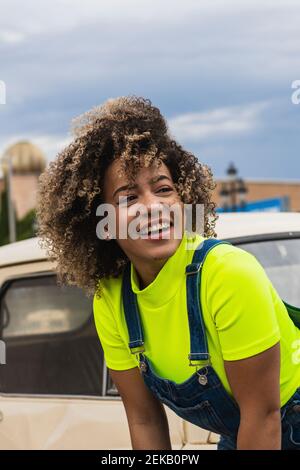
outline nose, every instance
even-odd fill
[[[162,205],[160,201],[160,196],[157,195],[150,191],[146,191],[141,199],[141,203],[150,214],[151,212],[151,210],[158,210]]]
[[[153,222],[158,220],[167,219],[167,220],[172,219],[170,212],[170,204],[161,195],[150,190],[148,188],[144,188],[144,191],[140,195],[138,203],[139,204],[129,207],[129,211],[133,210],[135,214],[129,214],[135,217],[139,217],[140,221],[139,225],[139,229],[145,225]]]
[[[169,220],[170,215],[165,206],[157,200],[155,202],[151,197],[145,205],[138,209],[140,221],[138,230],[139,230],[146,225],[165,219]]]
[[[150,209],[151,206],[156,204],[159,203],[160,199],[160,195],[156,194],[149,188],[145,187],[144,190],[141,195],[140,200],[141,204]]]
[[[155,218],[159,218],[161,214],[164,207],[163,203],[160,199],[160,195],[155,194],[151,191],[145,191],[140,199],[140,201],[141,207],[143,211],[144,217],[148,217],[150,220],[150,217]]]

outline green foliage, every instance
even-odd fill
[[[34,209],[33,209],[28,212],[27,213],[21,220],[17,221],[17,240],[22,240],[30,238],[35,236],[36,234],[36,228],[35,230],[36,222],[36,213]]]
[[[36,214],[35,209],[31,209],[22,219],[16,221],[16,234],[17,241],[27,239],[36,236]],[[4,245],[9,243],[9,228],[8,215],[7,196],[7,192],[5,189],[0,195],[1,202],[0,207],[0,246]],[[16,212],[14,209],[15,217],[15,221],[16,219]]]
[[[0,246],[9,243],[9,232],[8,221],[7,200],[7,191],[3,191],[0,195],[0,202],[1,200],[0,207]]]

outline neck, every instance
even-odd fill
[[[150,262],[149,261],[145,262],[141,262],[140,260],[136,261],[132,261],[139,278],[139,286],[140,290],[144,289],[150,284],[151,284],[158,274],[167,260],[167,259],[162,259],[154,260]]]

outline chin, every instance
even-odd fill
[[[163,259],[168,258],[174,254],[181,241],[180,239],[169,239],[171,240],[166,240],[150,242],[144,242],[143,245],[142,256],[151,259]]]

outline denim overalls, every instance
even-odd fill
[[[228,242],[209,238],[201,242],[196,249],[193,256],[192,263],[186,266],[186,284],[188,317],[190,334],[190,354],[188,355],[189,365],[196,367],[196,371],[186,381],[179,383],[159,377],[155,372],[151,363],[144,353],[144,340],[141,322],[136,297],[131,287],[130,262],[126,265],[123,276],[122,291],[124,310],[129,336],[129,347],[132,353],[138,355],[140,369],[144,382],[156,397],[183,419],[205,429],[221,435],[217,450],[226,449],[235,449],[240,419],[239,405],[227,392],[211,365],[201,307],[200,297],[201,268],[209,251],[218,244]],[[297,391],[281,409],[282,423],[282,449],[295,448],[300,450],[300,383]]]

